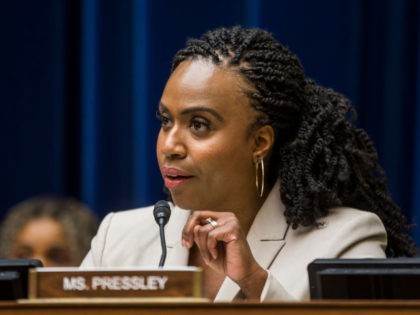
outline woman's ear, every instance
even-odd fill
[[[270,153],[275,141],[275,134],[273,129],[271,125],[265,125],[259,128],[258,128],[254,135],[255,146],[253,154],[254,155],[254,159],[255,161],[259,159],[260,158],[265,158]]]

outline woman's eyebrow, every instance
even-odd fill
[[[209,113],[218,119],[219,121],[224,122],[224,118],[215,110],[214,109],[202,106],[195,106],[193,107],[189,107],[181,111],[181,115],[188,115],[200,112],[205,112]],[[170,112],[168,108],[162,103],[159,103],[159,108],[163,111]]]
[[[160,110],[168,112],[168,109],[163,103],[159,102],[159,106],[158,106]]]
[[[206,112],[211,114],[215,117],[220,121],[223,122],[224,120],[224,118],[215,110],[211,108],[199,106],[194,106],[196,107],[190,107],[185,109],[181,111],[181,115],[186,115],[201,112]]]

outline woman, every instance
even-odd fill
[[[2,258],[15,259],[40,259],[44,267],[78,266],[89,249],[89,244],[97,229],[98,225],[97,219],[86,206],[72,198],[61,198],[44,196],[30,198],[16,205],[10,209],[1,225],[0,234],[0,254]]]
[[[298,59],[264,30],[235,28],[217,29],[207,33],[198,40],[191,40],[175,56],[172,71],[162,95],[157,114],[162,126],[157,141],[157,158],[164,181],[173,202],[172,216],[166,228],[168,253],[166,265],[193,265],[202,267],[204,276],[204,296],[216,300],[249,299],[258,300],[307,299],[309,294],[306,266],[315,258],[376,258],[414,254],[413,242],[404,231],[404,218],[389,196],[383,172],[379,165],[376,152],[366,133],[346,120],[346,115],[353,110],[348,100],[336,92],[323,88],[306,78]],[[158,230],[153,220],[152,207],[143,209],[110,214],[105,218],[82,266],[122,266],[157,265],[160,253]]]

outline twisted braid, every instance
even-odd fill
[[[415,249],[414,242],[406,232],[405,219],[400,210],[393,202],[388,191],[385,174],[380,165],[375,147],[364,130],[355,127],[352,122],[356,114],[348,99],[336,92],[318,85],[314,81],[305,78],[303,69],[298,58],[279,43],[268,32],[258,29],[244,29],[239,27],[217,29],[203,35],[200,39],[190,39],[185,47],[176,54],[173,61],[173,69],[187,59],[205,58],[220,66],[236,68],[253,89],[246,92],[250,98],[253,106],[262,114],[258,116],[258,124],[270,124],[275,131],[276,136],[271,163],[277,170],[281,182],[280,195],[286,209],[284,214],[288,223],[294,228],[301,226],[317,225],[319,220],[327,215],[330,208],[342,205],[366,210],[375,213],[381,218],[388,235],[388,245],[386,251],[388,256],[414,255]]]

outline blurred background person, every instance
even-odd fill
[[[0,258],[25,259],[33,258],[41,260],[45,267],[60,266],[77,266],[89,249],[91,239],[97,230],[98,220],[84,204],[72,198],[44,197],[32,198],[19,203],[10,209],[1,225],[0,236]]]

